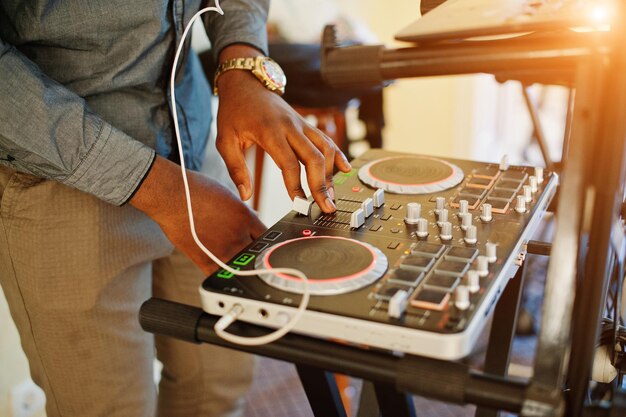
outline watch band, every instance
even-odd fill
[[[236,58],[225,61],[219,65],[214,75],[213,92],[214,96],[218,94],[218,80],[221,75],[230,70],[239,69],[249,71],[269,90],[281,96],[285,92],[286,78],[284,73],[278,64],[269,57],[260,56],[254,57]]]
[[[218,95],[217,83],[219,76],[228,71],[236,69],[251,70],[255,69],[255,64],[256,58],[252,57],[248,57],[246,58],[236,58],[225,61],[219,65],[215,73],[213,83],[213,94]]]

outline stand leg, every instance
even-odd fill
[[[312,410],[315,417],[347,417],[346,412],[343,406],[333,375],[321,369],[305,365],[297,365],[296,368]]]
[[[374,386],[380,410],[381,417],[417,417],[411,396],[397,391],[394,387],[388,384],[380,383],[375,383]]]
[[[362,385],[357,417],[380,417],[380,408],[376,397],[376,393],[372,382],[364,380]]]
[[[502,296],[495,309],[488,344],[485,362],[485,372],[490,374],[503,376],[507,375],[519,308],[521,303],[521,297],[525,272],[525,268],[526,262],[524,262],[517,272],[515,276],[507,285]],[[475,415],[478,417],[498,417],[499,411],[483,407],[478,407]]]

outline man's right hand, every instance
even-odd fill
[[[199,173],[187,171],[196,231],[201,242],[222,261],[227,261],[241,249],[262,234],[266,229],[256,215],[232,193],[218,183]],[[170,241],[184,253],[208,275],[216,270],[216,266],[196,244],[191,235],[183,181],[179,166],[158,155],[150,171],[140,187],[130,201],[131,205],[140,210],[157,222]]]

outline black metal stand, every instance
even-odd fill
[[[290,334],[271,344],[254,347],[235,345],[220,339],[212,330],[218,318],[204,313],[199,309],[159,299],[148,300],[141,308],[140,321],[143,328],[149,332],[158,333],[197,343],[205,342],[282,360],[294,363],[315,417],[346,417],[346,412],[342,405],[335,381],[330,372],[337,372],[364,379],[364,388],[361,395],[359,417],[418,417],[410,394],[415,394],[450,402],[463,403],[473,403],[479,405],[476,415],[482,417],[498,415],[496,410],[504,410],[516,413],[521,411],[527,385],[526,381],[508,378],[507,373],[525,269],[523,264],[505,290],[496,308],[488,345],[484,372],[478,372],[461,363],[449,362],[409,355],[395,356],[388,352],[361,349],[314,338]],[[266,333],[266,329],[254,325],[238,322],[228,327],[231,332],[251,337]]]

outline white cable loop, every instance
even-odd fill
[[[207,7],[200,10],[195,14],[185,28],[175,54],[170,81],[171,101],[175,132],[179,153],[190,227],[193,238],[198,247],[214,262],[223,269],[237,276],[254,276],[260,273],[282,273],[297,277],[304,281],[304,288],[301,301],[295,315],[282,327],[266,335],[255,337],[244,337],[231,334],[224,330],[235,321],[243,312],[241,305],[237,304],[217,322],[214,328],[217,335],[223,339],[232,343],[249,346],[266,344],[277,340],[292,330],[301,318],[307,308],[310,296],[309,281],[304,272],[290,268],[278,268],[242,271],[233,268],[223,262],[209,250],[205,246],[199,238],[196,232],[190,193],[184,158],[183,148],[180,137],[175,90],[175,80],[178,61],[188,33],[197,18],[208,11],[213,11],[223,15],[224,13],[219,4],[219,0],[215,0],[216,7]]]

